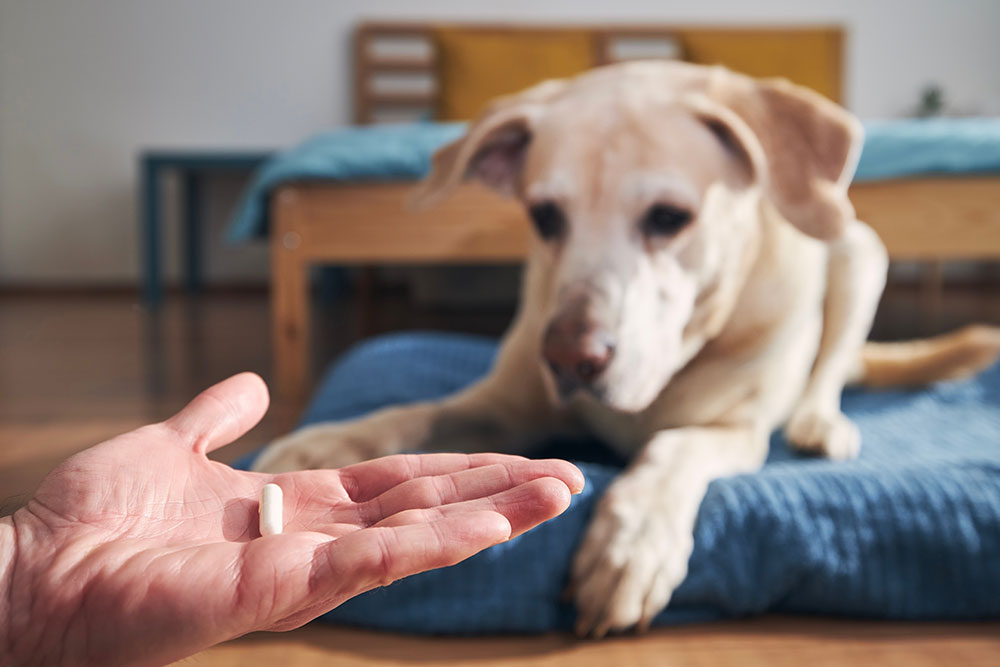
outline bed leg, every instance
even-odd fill
[[[944,274],[944,261],[937,260],[924,262],[921,267],[920,296],[923,333],[931,335],[940,333],[943,296]]]
[[[300,215],[298,194],[294,188],[282,188],[274,199],[272,211],[271,262],[272,341],[276,391],[280,397],[299,402],[306,394],[308,375],[309,324],[307,262],[302,255],[302,238],[298,223]]]

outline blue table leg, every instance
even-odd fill
[[[157,309],[162,302],[162,288],[160,234],[160,215],[159,166],[153,159],[143,158],[141,172],[140,197],[143,250],[145,261],[144,272],[145,270],[143,299],[148,308]]]
[[[183,184],[184,210],[183,217],[186,279],[186,288],[188,292],[193,293],[200,292],[202,285],[201,260],[201,188],[200,175],[195,171],[187,171],[183,177]]]

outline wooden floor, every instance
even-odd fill
[[[50,468],[67,456],[105,438],[173,413],[200,389],[237,371],[253,370],[270,377],[268,309],[264,293],[228,293],[196,299],[173,297],[159,315],[150,315],[126,295],[0,295],[0,504],[8,513],[23,502]],[[943,665],[1000,664],[1000,624],[910,624],[804,619],[766,618],[657,631],[641,638],[625,637],[599,642],[581,642],[564,635],[528,638],[428,639],[401,637],[313,625],[285,635],[252,635],[206,651],[191,662],[201,665],[370,665],[411,663],[461,665],[653,665],[784,664]],[[979,294],[946,293],[930,315],[914,309],[918,296],[903,289],[886,300],[875,332],[881,338],[933,333],[970,320],[1000,322],[1000,300]],[[404,298],[385,297],[365,320],[369,330],[441,327],[499,334],[509,316],[508,310],[442,313],[410,307]],[[357,308],[348,303],[321,310],[315,321],[316,359],[326,360],[350,343],[363,329]],[[256,448],[292,425],[301,406],[277,401],[259,427],[217,456],[226,461]]]
[[[406,664],[462,666],[627,667],[637,666],[716,667],[724,665],[781,667],[878,666],[922,667],[935,665],[996,667],[1000,662],[1000,624],[911,624],[770,617],[658,630],[642,637],[626,636],[586,642],[567,635],[550,635],[539,637],[473,638],[416,638],[312,625],[285,635],[257,634],[207,650],[193,660],[194,664],[223,667],[257,664],[287,667],[400,665]]]

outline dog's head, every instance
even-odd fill
[[[746,246],[755,241],[762,199],[805,234],[821,239],[837,238],[853,211],[845,193],[860,149],[861,125],[844,110],[814,93],[783,81],[757,81],[725,70],[674,63],[641,62],[600,68],[571,80],[550,81],[493,103],[469,128],[465,136],[436,153],[432,171],[417,198],[431,202],[464,180],[474,179],[523,202],[537,233],[529,263],[523,307],[539,320],[539,358],[561,399],[583,389],[616,410],[636,411],[645,408],[693,353],[691,341],[713,326],[712,295],[746,256]]]

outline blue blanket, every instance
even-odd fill
[[[244,196],[236,216],[229,229],[229,239],[237,241],[265,235],[268,227],[267,208],[270,192],[283,183],[305,181],[417,180],[428,172],[431,156],[437,148],[461,135],[465,126],[460,123],[414,123],[350,128],[317,134],[298,146],[277,155],[262,167]],[[855,180],[877,180],[926,173],[959,173],[1000,172],[1000,118],[902,120],[871,122],[866,125],[866,140]]]
[[[766,466],[760,472],[713,481],[700,509],[688,576],[655,622],[660,625],[777,611],[904,619],[967,619],[1000,617],[1000,364],[971,381],[944,383],[923,391],[847,392],[842,405],[860,427],[865,443],[855,462],[837,463],[794,455],[776,433]],[[337,623],[412,633],[533,633],[572,628],[573,608],[560,601],[572,556],[597,500],[620,469],[612,464],[581,464],[588,485],[563,515],[512,541],[494,547],[456,566],[415,576],[355,598],[326,616]],[[302,423],[352,418],[386,405],[446,396],[488,372],[496,349],[492,340],[444,334],[398,334],[367,342],[347,354],[328,372]],[[592,442],[554,443],[570,457],[601,455]]]

